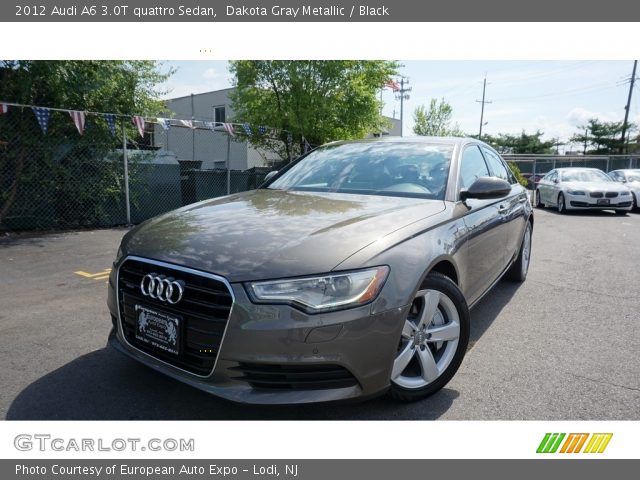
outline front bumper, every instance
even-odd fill
[[[586,209],[609,210],[631,210],[633,206],[633,201],[631,196],[619,196],[615,198],[593,198],[588,195],[573,195],[566,193],[566,205],[567,209]],[[609,201],[604,204],[602,202],[598,202],[603,200]]]
[[[133,346],[124,338],[120,324],[115,287],[117,279],[114,273],[109,283],[109,305],[114,326],[109,338],[109,344],[119,351],[158,371],[206,392],[237,402],[261,404],[287,404],[321,402],[371,397],[384,392],[389,386],[392,363],[396,353],[402,327],[409,305],[371,314],[371,305],[330,313],[310,315],[286,305],[258,305],[251,303],[241,284],[231,284],[234,302],[213,371],[207,376],[196,375],[171,365]]]

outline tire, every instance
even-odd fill
[[[616,215],[624,216],[627,215],[628,211],[626,210],[615,210]]]
[[[632,210],[636,210],[637,211],[639,207],[638,204],[637,198],[635,194],[633,192],[632,195],[632,199],[633,203]]]
[[[535,196],[536,198],[535,203],[535,207],[538,208],[544,208],[545,205],[541,202],[540,197],[541,199],[539,190],[536,190]]]
[[[519,251],[518,256],[505,275],[506,279],[517,282],[524,282],[526,279],[529,267],[531,250],[532,230],[531,222],[527,221],[527,225],[526,225],[522,243]]]
[[[402,401],[415,401],[428,397],[443,388],[451,379],[458,369],[466,352],[469,339],[470,323],[469,310],[464,296],[453,281],[440,273],[433,272],[428,275],[415,296],[403,329],[397,354],[392,367],[390,395],[395,399]],[[438,332],[440,341],[432,338]],[[435,308],[431,307],[436,301],[438,302]]]
[[[557,211],[562,214],[566,213],[567,211],[566,207],[564,194],[561,191],[558,196],[557,207]]]

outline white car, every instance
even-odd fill
[[[551,170],[537,185],[535,203],[537,207],[551,206],[557,208],[558,212],[563,213],[569,210],[597,209],[602,210],[615,210],[616,214],[624,215],[633,208],[633,199],[630,189],[621,183],[615,182],[601,170],[593,168],[559,168]]]
[[[610,172],[609,175],[614,181],[621,182],[630,189],[633,197],[633,207],[636,209],[640,208],[638,201],[640,198],[640,169],[621,169]]]

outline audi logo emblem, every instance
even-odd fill
[[[151,298],[174,305],[178,303],[183,298],[185,284],[183,281],[174,279],[163,275],[158,275],[154,273],[150,273],[143,277],[140,284],[140,289],[142,294]]]

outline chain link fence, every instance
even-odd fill
[[[52,112],[45,133],[30,108],[16,108],[0,116],[0,230],[66,229],[84,227],[107,227],[141,222],[164,212],[195,202],[255,188],[262,183],[266,174],[283,161],[269,145],[277,145],[278,139],[269,140],[267,147],[255,147],[244,137],[227,133],[222,125],[209,122],[171,120],[166,125],[159,121],[147,122],[142,137],[131,123],[130,117],[118,118],[115,131],[98,115],[88,115],[84,131],[81,136],[66,112]]]
[[[556,168],[577,167],[597,168],[607,173],[619,169],[631,169],[640,168],[640,155],[537,155],[515,154],[502,154],[502,156],[507,162],[515,164],[526,179],[528,183],[527,187],[531,190],[535,190],[535,184],[551,170]]]

